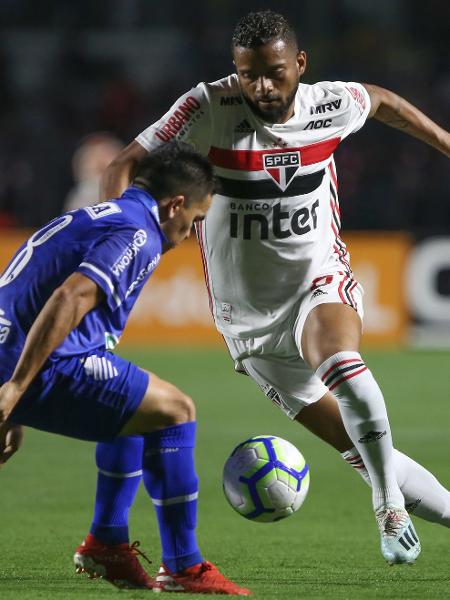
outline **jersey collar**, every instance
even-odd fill
[[[167,241],[166,237],[160,226],[160,220],[159,209],[157,201],[146,191],[139,187],[135,186],[131,186],[126,189],[122,195],[122,199],[130,199],[137,200],[144,205],[149,212],[153,220],[157,226],[163,239],[163,241]]]

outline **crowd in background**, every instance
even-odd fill
[[[450,3],[444,0],[317,0],[264,2],[228,0],[169,0],[160,3],[149,0],[2,0],[0,7],[0,226],[38,226],[71,205],[77,193],[92,194],[92,202],[97,201],[92,164],[100,169],[119,148],[164,113],[178,96],[200,81],[213,81],[233,71],[230,49],[231,32],[238,18],[251,10],[270,7],[286,15],[299,32],[300,44],[309,54],[309,66],[303,81],[339,80],[375,83],[400,93],[442,125],[448,128],[450,99],[449,41]],[[414,232],[447,230],[450,225],[450,172],[447,159],[429,147],[374,121],[348,140],[336,152],[345,229],[400,229]],[[84,165],[88,174],[79,168]]]

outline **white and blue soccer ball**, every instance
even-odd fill
[[[273,522],[288,517],[299,509],[305,500],[309,487],[310,477],[309,468],[299,450],[289,442],[281,438],[268,435],[261,435],[252,438],[238,445],[233,451],[225,464],[223,474],[223,487],[226,498],[235,511],[246,518],[258,522]]]

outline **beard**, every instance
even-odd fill
[[[278,123],[283,121],[287,115],[291,106],[293,103],[298,89],[299,79],[288,95],[285,100],[283,100],[277,96],[271,96],[267,98],[270,100],[276,100],[278,101],[268,105],[263,109],[257,100],[263,100],[262,96],[252,101],[242,90],[242,95],[256,116],[269,123]]]

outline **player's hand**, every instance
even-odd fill
[[[0,432],[3,432],[3,427],[12,411],[15,406],[19,400],[23,392],[13,381],[8,381],[0,387]]]
[[[0,468],[19,450],[22,445],[23,437],[23,428],[19,425],[6,424],[0,427]]]

